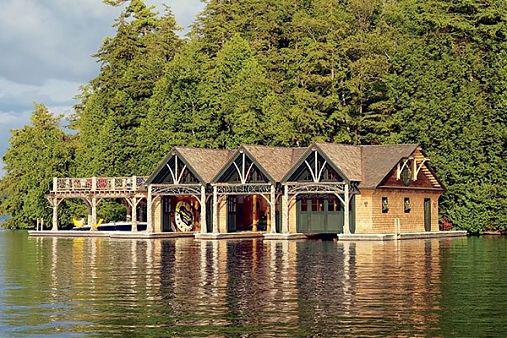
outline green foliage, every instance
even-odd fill
[[[77,173],[82,176],[97,175],[130,175],[139,174],[138,158],[140,153],[137,144],[138,129],[147,114],[149,100],[152,95],[155,84],[160,77],[165,64],[173,58],[181,43],[175,32],[178,28],[170,10],[160,16],[155,13],[152,7],[148,7],[140,0],[131,0],[127,5],[115,24],[117,31],[115,36],[106,38],[96,57],[101,65],[100,73],[83,91],[80,103],[77,107],[73,127],[79,132],[80,140],[77,151]],[[112,5],[117,5],[126,1],[115,1]]]
[[[500,0],[400,0],[394,1],[372,0],[239,0],[231,1],[209,0],[186,39],[178,38],[176,21],[169,10],[160,16],[140,0],[105,0],[109,5],[122,6],[123,12],[115,23],[116,35],[106,38],[96,57],[102,66],[99,75],[83,88],[71,125],[77,132],[75,164],[65,172],[77,176],[149,174],[169,149],[176,145],[218,148],[232,148],[242,143],[293,146],[304,146],[315,140],[363,144],[402,142],[420,143],[428,152],[447,190],[442,200],[441,211],[458,227],[474,232],[489,228],[507,228],[507,130],[506,126],[507,96],[507,2]],[[102,217],[114,220],[122,211],[121,206],[112,205]],[[22,193],[12,189],[5,201],[22,199]]]
[[[6,175],[0,181],[0,189],[5,195],[0,204],[0,214],[10,215],[3,226],[11,228],[29,228],[34,226],[37,218],[44,218],[47,225],[51,222],[51,209],[44,197],[52,183],[52,176],[65,176],[69,171],[73,156],[73,140],[64,134],[59,125],[61,118],[52,116],[43,105],[36,104],[31,120],[31,125],[17,130],[13,130],[9,148],[5,154],[3,160],[5,164]]]

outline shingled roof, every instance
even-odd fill
[[[210,183],[212,180],[232,156],[234,152],[230,150],[216,149],[190,148],[179,147],[174,148],[180,153],[192,168],[206,183]]]
[[[397,164],[402,158],[408,157],[417,149],[418,145],[416,144],[400,144],[398,145],[379,145],[361,146],[362,172],[360,187],[367,188],[376,188],[381,182]]]
[[[177,147],[173,148],[151,177],[155,177],[168,160],[175,154],[180,154],[196,174],[206,183],[211,183],[239,150],[244,149],[262,168],[275,182],[281,182],[284,178],[302,158],[304,154],[315,148],[327,157],[329,161],[345,175],[348,180],[359,182],[359,187],[366,188],[376,188],[401,159],[409,157],[419,146],[415,144],[383,145],[369,145],[359,146],[330,143],[315,143],[309,147],[299,148],[262,146],[258,145],[242,145],[238,151],[212,149]]]
[[[285,175],[294,165],[307,149],[307,148],[274,147],[253,145],[244,145],[243,148],[255,158],[252,159],[258,162],[263,168],[276,182],[280,182]]]
[[[347,178],[352,181],[361,181],[362,177],[361,152],[361,148],[357,146],[332,143],[315,143],[315,146],[320,149]]]
[[[150,184],[153,180],[169,161],[172,156],[179,154],[182,159],[191,167],[190,169],[201,179],[206,183],[210,183],[212,179],[228,161],[234,152],[230,150],[178,147],[174,147],[168,154],[159,164],[157,168],[151,176],[147,179],[147,184]]]

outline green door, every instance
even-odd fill
[[[425,198],[424,201],[424,221],[425,231],[431,231],[431,199],[429,198]]]
[[[343,233],[343,223],[344,221],[343,208],[340,200],[333,195],[317,195],[307,196],[303,195],[297,197],[297,231],[301,233],[315,234],[322,233]]]
[[[334,195],[329,195],[325,205],[326,209],[326,226],[327,232],[334,233],[343,233],[344,215],[342,202]]]

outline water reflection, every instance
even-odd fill
[[[99,238],[64,239],[60,238],[20,239],[31,249],[24,254],[25,264],[21,267],[13,265],[6,266],[8,279],[1,284],[0,327],[4,332],[24,334],[76,333],[166,335],[235,335],[240,334],[287,335],[411,335],[417,334],[438,335],[446,332],[444,297],[443,273],[454,246],[468,239],[385,242],[283,241],[242,240],[234,241],[196,241],[192,239],[157,240],[118,240]],[[7,261],[17,249],[9,246],[2,256]]]

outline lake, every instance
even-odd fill
[[[0,231],[0,336],[24,336],[35,334],[50,336],[169,336],[348,336],[352,335],[443,336],[507,336],[507,238],[493,237],[415,240],[392,242],[346,242],[313,240],[299,241],[264,241],[259,240],[199,241],[192,239],[148,240],[118,240],[102,238],[29,238],[25,232]]]

